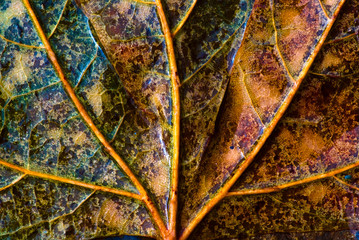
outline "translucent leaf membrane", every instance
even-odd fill
[[[238,238],[273,239],[293,238],[312,239],[356,239],[357,234],[358,218],[356,209],[358,194],[357,176],[358,168],[359,122],[358,59],[358,40],[354,34],[336,38],[333,33],[342,34],[342,21],[352,22],[355,14],[347,14],[352,11],[357,1],[348,1],[344,6],[331,32],[331,36],[323,46],[297,94],[279,124],[245,173],[241,176],[222,203],[212,211],[198,227],[191,237],[203,239]],[[338,66],[338,57],[343,63]]]
[[[48,57],[48,53],[38,35],[42,31],[36,31],[34,25],[44,31],[59,62],[63,73],[88,113],[94,120],[95,124],[110,141],[117,137],[126,115],[134,109],[129,103],[128,96],[117,74],[93,37],[86,17],[73,1],[30,1],[31,9],[38,15],[39,22],[34,24],[28,13],[30,7],[17,0],[1,2],[0,13],[0,58],[0,108],[1,112],[0,129],[0,239],[27,239],[31,238],[48,239],[86,239],[104,236],[128,234],[150,236],[154,237],[158,234],[144,205],[139,199],[137,190],[119,167],[103,149],[103,145],[80,115],[78,110],[65,91],[58,74],[59,70],[54,67]],[[122,143],[129,140],[123,137]]]
[[[268,136],[296,91],[329,31],[334,19],[329,17],[327,12],[318,0],[289,2],[279,1],[256,1],[247,24],[246,29],[241,45],[231,57],[232,61],[229,65],[229,84],[217,119],[215,128],[206,122],[207,114],[202,114],[197,121],[202,122],[214,133],[202,142],[198,141],[203,147],[191,152],[186,149],[187,156],[194,152],[190,167],[184,167],[183,175],[186,176],[188,169],[192,173],[183,182],[183,202],[181,216],[181,223],[182,231],[187,234],[186,227],[197,221],[196,215],[208,211],[205,206],[216,196],[222,196],[227,189],[224,184],[234,176],[237,168],[248,164],[252,159],[258,147]],[[191,63],[196,61],[200,62],[199,58],[188,57]],[[191,33],[197,33],[194,27]],[[185,132],[182,139],[186,139]],[[182,36],[180,31],[177,36]],[[206,56],[206,52],[200,56]],[[332,3],[337,6],[338,2]],[[206,89],[207,93],[212,93]],[[187,142],[183,142],[185,147]],[[188,71],[189,67],[184,70]]]

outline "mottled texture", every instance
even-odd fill
[[[109,194],[97,193],[84,189],[65,184],[30,177],[26,177],[15,185],[1,191],[0,200],[0,216],[2,220],[0,223],[0,239],[87,239],[95,237],[107,236],[115,234],[119,235],[130,232],[134,234],[154,236],[155,234],[153,225],[145,208],[139,202],[129,199],[123,198]]]
[[[358,198],[358,170],[359,122],[359,77],[356,70],[359,63],[357,51],[359,47],[358,39],[353,34],[352,37],[328,39],[318,55],[302,85],[282,119],[251,165],[230,191],[242,196],[228,196],[210,213],[193,234],[193,239],[221,239],[225,238],[242,239],[356,239],[359,231],[357,206]],[[338,22],[350,21],[353,16],[346,11],[352,11],[353,1],[349,1],[338,18]],[[340,34],[341,25],[334,25],[331,34],[336,33]],[[266,190],[273,193],[250,195],[260,190]],[[342,172],[332,177],[332,171]],[[354,168],[344,172],[344,167]],[[314,181],[324,176],[328,179]],[[308,184],[302,184],[306,180],[310,180]],[[290,189],[287,184],[293,184]]]
[[[0,7],[0,21],[11,20],[1,25],[0,52],[0,71],[1,75],[0,88],[0,108],[1,112],[0,125],[0,160],[36,172],[39,176],[26,176],[22,173],[5,167],[0,167],[0,239],[85,239],[97,237],[124,234],[133,234],[149,236],[158,236],[144,205],[137,200],[93,190],[66,183],[56,182],[41,178],[43,173],[62,178],[114,189],[137,193],[137,190],[118,166],[104,150],[100,142],[86,124],[67,95],[54,68],[40,42],[34,27],[21,1],[7,1]],[[45,30],[66,76],[90,115],[95,119],[95,123],[109,139],[114,138],[128,109],[128,97],[118,75],[92,36],[87,18],[72,0],[64,2],[32,2],[35,11],[40,17],[40,24],[46,25]]]
[[[359,81],[358,4],[356,0],[348,0],[326,42],[322,45],[343,1],[337,0],[212,0],[206,1],[182,0],[0,0],[0,239],[94,239],[122,235],[134,235],[159,239],[177,234],[172,240],[180,238],[182,233],[196,225],[190,221],[201,219],[200,211],[209,214],[190,237],[196,239],[348,239],[359,237],[359,223],[357,214],[359,122]],[[230,196],[225,195],[231,179],[249,164],[270,134],[272,134],[254,161],[233,187]],[[223,200],[211,213],[203,207],[214,199]],[[179,188],[175,181],[176,152],[179,152]],[[295,94],[294,99],[282,121],[276,124]],[[176,193],[179,199],[178,213],[172,214],[176,206]],[[265,189],[266,195],[249,195]],[[297,93],[297,88],[306,74],[306,78]]]
[[[63,16],[69,14],[64,11],[68,11],[68,7],[67,9],[66,6],[67,4],[71,4],[72,1],[68,0],[31,0],[31,3],[37,11],[39,20],[40,20],[44,31],[48,37],[52,37],[53,33],[54,35],[55,30],[59,28],[60,21],[63,21]],[[67,17],[65,16],[65,18],[69,18]],[[61,24],[64,25],[64,23]]]
[[[163,0],[164,3],[167,11],[169,24],[171,29],[176,29],[182,21],[184,21],[185,16],[188,15],[191,7],[195,2],[197,0]]]
[[[236,189],[253,189],[274,186],[310,177],[347,166],[358,161],[359,131],[359,77],[358,73],[359,59],[359,40],[354,36],[336,41],[328,40],[318,55],[315,62],[292,103],[286,114],[278,125],[271,138],[264,147],[252,166],[237,184]],[[350,17],[344,10],[339,20]],[[335,25],[333,31],[335,33],[340,25]]]
[[[252,9],[253,1],[240,1],[236,0],[226,1],[213,0],[209,1],[199,1],[183,28],[180,31],[175,37],[174,42],[176,50],[177,63],[178,65],[181,82],[185,82],[193,75],[209,62],[213,56],[217,53],[224,47],[226,42],[232,40],[231,36],[236,35],[237,31],[241,36],[245,29],[246,23],[250,14]]]
[[[167,219],[167,201],[169,192],[170,174],[170,165],[172,153],[172,123],[171,88],[166,46],[157,14],[155,5],[128,1],[112,1],[105,4],[95,1],[77,1],[90,20],[93,33],[103,48],[116,71],[119,78],[128,96],[109,97],[120,108],[115,110],[112,105],[104,121],[108,122],[109,118],[118,118],[117,110],[123,115],[113,123],[117,123],[116,134],[111,137],[114,147],[118,151],[155,198],[154,199],[163,214],[163,219]],[[102,98],[106,98],[102,85],[92,85],[88,91],[92,93],[83,96],[98,105],[96,95],[101,94]],[[91,110],[96,114],[96,109]],[[95,100],[90,100],[92,96]]]
[[[12,41],[33,46],[41,46],[42,44],[38,36],[31,20],[28,14],[25,9],[21,0],[2,0],[0,6],[0,29],[1,41],[4,40],[3,37]]]
[[[279,108],[287,103],[290,92],[302,78],[306,71],[305,67],[309,64],[308,60],[314,56],[316,44],[322,39],[329,22],[323,13],[318,1],[314,0],[303,2],[275,2],[262,0],[255,2],[251,15],[247,23],[246,31],[239,49],[236,52],[235,57],[229,65],[230,70],[228,87],[216,121],[216,127],[209,125],[203,113],[199,120],[207,124],[207,128],[213,135],[209,138],[199,141],[201,147],[195,148],[195,162],[192,160],[190,167],[184,166],[184,176],[189,172],[191,177],[184,178],[181,210],[181,227],[183,231],[204,205],[210,201],[221,189],[224,183],[230,179],[236,170],[252,153],[253,149],[270,128]],[[192,146],[194,141],[185,141],[188,133],[183,133],[184,147],[189,142]],[[197,131],[198,127],[191,127],[192,131]],[[191,156],[189,151],[185,148],[186,155]],[[201,103],[201,99],[197,98],[197,102]],[[185,87],[188,80],[184,80]],[[185,157],[183,161],[189,161]],[[211,92],[206,89],[207,94]],[[291,19],[286,20],[290,15]]]
[[[359,229],[358,220],[357,204],[359,200],[358,191],[346,187],[332,179],[326,179],[286,190],[282,192],[273,194],[225,198],[206,218],[199,226],[191,239],[272,239],[317,239],[324,240],[331,239],[335,240],[346,239],[356,239],[356,233]]]
[[[0,46],[3,50],[1,57],[2,90],[1,99],[2,105],[0,153],[0,158],[23,167],[74,179],[89,182],[94,182],[101,185],[125,188],[131,191],[136,191],[123,173],[102,150],[99,142],[80,117],[63,89],[54,69],[48,59],[44,50],[24,47],[8,42],[2,41]],[[102,71],[112,71],[107,60],[102,57]],[[73,3],[67,5],[69,10],[75,8]],[[62,35],[63,38],[71,38],[66,35]],[[70,44],[67,49],[71,48]]]

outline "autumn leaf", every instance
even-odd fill
[[[0,102],[1,106],[0,159],[0,239],[90,239],[109,236],[130,235],[160,239],[205,239],[262,237],[269,238],[285,236],[311,238],[331,230],[333,239],[351,235],[344,230],[356,229],[356,207],[358,139],[358,3],[354,1],[331,1],[309,0],[296,1],[244,0],[219,1],[83,0],[46,1],[42,0],[5,0],[0,3]]]

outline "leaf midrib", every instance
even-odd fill
[[[256,144],[245,158],[240,164],[237,169],[232,176],[221,188],[212,199],[208,202],[201,208],[197,214],[189,223],[184,230],[179,239],[180,240],[184,240],[188,238],[194,229],[214,206],[216,206],[221,200],[227,196],[230,189],[244,172],[252,162],[259,151],[262,147],[273,131],[275,127],[286,111],[299,88],[309,69],[320,50],[341,9],[345,1],[346,0],[341,0],[338,5],[332,17],[328,19],[327,25],[323,33],[312,54],[307,61],[297,78],[293,87],[290,91],[275,115]],[[273,187],[270,189],[266,189],[266,191],[272,191],[277,189]],[[237,62],[239,57],[237,54],[235,62]],[[316,180],[318,178],[314,178],[310,181]],[[248,34],[247,30],[244,34]],[[276,45],[278,40],[276,39]],[[331,175],[326,176],[330,177]]]
[[[180,114],[179,81],[173,44],[173,37],[181,28],[191,12],[196,2],[191,7],[186,17],[176,29],[171,34],[162,4],[160,0],[155,2],[165,38],[167,49],[168,59],[170,67],[173,104],[173,155],[171,169],[171,189],[169,205],[169,228],[166,227],[157,209],[150,198],[147,192],[128,166],[117,153],[95,125],[76,95],[73,89],[69,83],[65,78],[63,71],[49,42],[28,0],[22,0],[45,47],[49,57],[63,84],[65,89],[74,103],[80,114],[102,144],[116,162],[132,181],[141,194],[137,194],[112,188],[105,187],[60,177],[54,175],[37,172],[14,165],[0,159],[0,164],[23,173],[19,180],[28,175],[58,181],[88,188],[98,191],[109,192],[141,200],[145,203],[162,235],[163,239],[176,239],[177,197],[178,175],[180,132]],[[179,239],[187,239],[192,231],[208,212],[220,201],[226,196],[256,194],[261,193],[267,193],[281,190],[285,188],[314,181],[320,179],[330,177],[337,179],[335,175],[357,166],[359,166],[359,162],[334,171],[290,183],[286,185],[282,185],[271,188],[258,189],[256,193],[250,192],[251,190],[232,192],[228,192],[232,186],[247,168],[261,148],[266,140],[270,135],[288,107],[325,40],[345,0],[341,0],[335,12],[329,22],[313,53],[302,70],[294,86],[289,93],[275,116],[270,123],[259,141],[239,167],[231,179],[225,183],[220,192],[202,208],[195,218],[188,226]],[[328,16],[320,0],[318,0],[326,16]],[[23,44],[14,43],[21,46]]]
[[[160,231],[163,238],[167,237],[167,229],[160,215],[158,210],[145,189],[132,171],[114,149],[95,125],[91,118],[80,101],[77,97],[75,91],[65,77],[65,75],[60,65],[48,39],[45,34],[29,1],[30,0],[23,0],[24,5],[28,13],[47,52],[49,58],[59,76],[64,88],[80,114],[84,120],[102,144],[107,152],[113,157],[115,161],[130,179],[138,190],[140,194],[136,196],[132,195],[125,191],[121,191],[121,195],[126,194],[135,197],[140,196],[140,200],[142,200],[151,214],[153,219]],[[35,172],[21,168],[22,172],[30,171],[28,174],[36,174],[38,177],[55,178],[59,181],[70,181],[64,178],[59,178],[56,176]],[[83,187],[86,183],[76,181],[72,183]],[[91,187],[95,187],[97,185],[91,185]],[[2,160],[0,163],[5,163]],[[90,188],[90,185],[86,186]]]

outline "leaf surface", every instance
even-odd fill
[[[183,212],[180,217],[185,237],[190,230],[207,211],[225,196],[230,187],[252,161],[254,156],[271,132],[293,97],[334,22],[334,18],[330,18],[327,11],[319,1],[293,2],[269,1],[256,1],[251,16],[247,24],[246,31],[241,45],[236,54],[230,74],[230,81],[222,107],[222,111],[216,123],[216,128],[211,139],[207,138],[205,142],[208,147],[201,154],[196,156],[189,167],[185,165],[183,173],[185,177],[183,192]],[[329,14],[336,16],[341,2],[333,2],[337,11]],[[187,141],[193,146],[199,141]],[[197,118],[203,123],[203,114]],[[186,139],[185,132],[182,139]]]
[[[229,193],[227,198],[204,220],[195,236],[207,239],[215,239],[225,236],[229,238],[237,237],[241,238],[272,239],[293,238],[314,239],[355,239],[358,219],[356,208],[358,187],[357,183],[359,138],[358,73],[358,39],[352,24],[358,14],[357,1],[348,1],[344,7],[328,38],[289,108],[268,141],[263,147],[251,166],[239,179]]]
[[[88,239],[119,235],[135,235],[160,239],[187,239],[195,228],[192,239],[260,236],[277,237],[276,232],[286,224],[285,232],[307,232],[309,228],[318,235],[326,227],[332,231],[345,230],[345,221],[356,224],[355,215],[340,219],[337,226],[333,225],[337,216],[343,216],[343,209],[327,218],[337,196],[340,203],[356,202],[355,196],[348,201],[356,186],[358,124],[357,85],[357,4],[354,0],[347,3],[333,30],[329,33],[344,1],[310,0],[293,1],[255,0],[206,1],[188,0],[65,0],[55,1],[33,0],[4,0],[0,7],[0,239]],[[289,190],[265,196],[241,196],[264,192],[269,193],[296,185]],[[304,82],[284,118],[279,122],[306,75]],[[273,223],[283,211],[292,224],[284,217]],[[304,206],[300,211],[295,203],[298,198]],[[234,208],[237,212],[236,219],[230,213]],[[331,204],[323,205],[323,199],[328,199]],[[349,205],[346,212],[355,211]],[[319,196],[312,193],[321,189]],[[320,218],[325,220],[313,226]],[[208,217],[196,228],[208,213]],[[219,203],[213,212],[208,212]]]
[[[73,238],[77,237],[90,238],[112,234],[136,234],[153,236],[157,235],[148,212],[137,196],[138,191],[130,180],[105,151],[103,145],[89,128],[64,90],[56,71],[48,57],[42,42],[22,1],[6,1],[2,6],[1,15],[3,39],[1,41],[1,87],[2,91],[1,146],[2,179],[1,198],[1,238],[24,238],[37,236],[41,238]],[[126,93],[118,76],[105,56],[92,37],[86,17],[72,1],[58,1],[45,3],[34,0],[32,6],[40,17],[40,24],[48,27],[44,30],[60,62],[62,70],[87,110],[107,138],[112,139],[118,135],[118,129],[128,126],[125,117],[134,111],[127,102]],[[124,138],[120,144],[125,145]],[[7,174],[13,177],[6,178]]]

